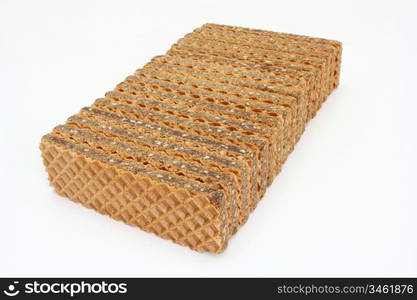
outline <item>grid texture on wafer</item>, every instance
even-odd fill
[[[314,117],[327,96],[339,85],[342,47],[340,42],[304,36],[216,24],[205,24],[177,41],[164,55],[156,56],[104,95],[43,137],[40,147],[50,183],[59,194],[101,213],[195,250],[219,253],[225,249],[230,239],[245,223],[277,175],[302,134],[309,120]]]
[[[83,155],[66,146],[55,142],[52,138],[44,137],[41,144],[44,163],[49,174],[50,183],[60,195],[67,197],[76,202],[131,225],[137,226],[146,231],[152,232],[164,238],[199,251],[221,252],[226,245],[224,222],[224,218],[219,212],[218,208],[205,196],[193,193],[183,188],[175,187],[128,170],[124,170],[103,161]]]

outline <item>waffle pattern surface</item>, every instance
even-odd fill
[[[64,125],[59,125],[42,138],[40,147],[50,183],[57,193],[96,211],[200,252],[220,253],[225,249],[230,239],[245,222],[277,175],[302,134],[308,121],[313,118],[326,98],[339,83],[342,47],[339,41],[215,24],[205,24],[179,40],[163,56],[157,56],[91,105],[82,109],[78,114],[70,117]]]

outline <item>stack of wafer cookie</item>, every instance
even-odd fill
[[[339,82],[341,55],[341,43],[331,40],[214,24],[206,24],[179,40],[165,55],[156,57],[90,106],[85,108],[43,137],[40,146],[50,182],[58,193],[97,211],[195,250],[218,253],[224,250],[230,238],[246,221],[277,174],[303,132],[308,120],[314,116],[322,103]]]

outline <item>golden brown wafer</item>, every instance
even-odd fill
[[[307,123],[315,114],[331,91],[339,84],[341,53],[341,43],[330,40],[223,25],[206,24],[179,40],[163,55],[157,56],[91,105],[82,109],[42,138],[40,146],[50,183],[59,194],[101,213],[195,250],[219,253],[225,249],[230,239],[247,220],[276,176],[302,134]]]

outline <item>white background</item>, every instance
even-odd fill
[[[115,1],[111,4],[103,1],[4,1],[0,1],[0,41],[1,143],[0,276],[417,276],[417,145],[416,140],[417,84],[417,8],[416,1],[187,1]],[[316,36],[340,40],[344,44],[340,85],[311,122],[283,169],[247,223],[232,239],[226,251],[220,255],[201,254],[110,219],[56,195],[49,186],[38,147],[41,136],[113,87],[155,55],[162,54],[180,37],[207,22],[211,22]]]

